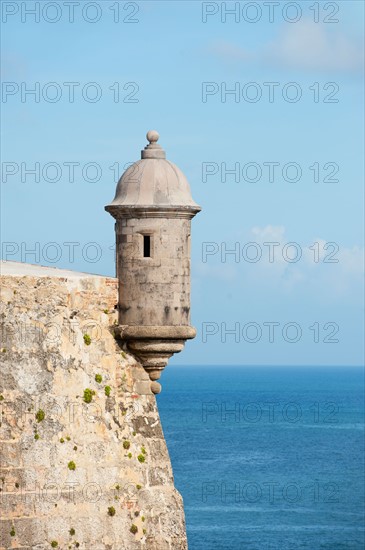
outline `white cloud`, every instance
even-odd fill
[[[3,80],[16,80],[21,79],[26,77],[27,71],[27,64],[26,60],[17,54],[13,52],[3,52],[2,57],[1,71],[1,75]]]
[[[262,228],[256,226],[251,229],[252,234],[259,242],[270,241],[282,241],[285,231],[285,226],[276,226],[268,225]]]
[[[364,62],[363,48],[361,43],[347,36],[336,28],[317,24],[312,21],[304,19],[295,24],[283,26],[276,39],[265,44],[257,50],[250,50],[237,44],[221,41],[214,44],[210,49],[211,53],[231,62],[253,63],[264,66],[304,70],[327,71],[362,71]]]
[[[358,246],[347,247],[320,237],[314,238],[309,242],[299,242],[287,235],[283,226],[276,226],[268,225],[264,227],[253,227],[250,232],[252,238],[262,246],[263,256],[252,274],[254,280],[267,280],[267,284],[273,285],[278,289],[286,292],[310,290],[320,298],[329,299],[335,301],[350,298],[355,302],[361,299],[361,289],[363,285],[365,249]],[[268,245],[263,246],[263,242],[270,243],[281,243],[274,248],[274,261],[269,261]],[[302,253],[300,258],[295,264],[285,259],[295,257],[296,246]],[[284,249],[288,244],[294,241],[295,245]]]
[[[250,61],[254,59],[253,53],[241,47],[231,43],[224,41],[217,41],[208,49],[212,54],[222,58],[226,60],[235,61]]]
[[[286,26],[276,41],[272,42],[266,50],[264,54],[269,62],[273,64],[283,65],[292,68],[298,68],[306,70],[326,70],[351,71],[363,68],[363,54],[361,44],[357,44],[336,29],[331,29],[308,20],[303,20],[293,25]]]
[[[364,272],[364,249],[357,246],[347,247],[339,243],[334,243],[322,237],[317,237],[305,242],[287,234],[284,226],[267,225],[262,227],[254,226],[247,233],[235,236],[223,243],[216,243],[214,254],[206,256],[206,263],[197,264],[197,278],[206,278],[233,285],[244,286],[251,289],[253,293],[263,289],[267,292],[274,292],[276,296],[305,296],[316,297],[318,303],[336,304],[360,304]],[[237,255],[224,253],[224,243],[227,250],[235,250],[239,244]],[[256,262],[249,260],[258,257]],[[297,261],[291,261],[297,257]]]
[[[339,257],[345,271],[348,273],[359,275],[362,277],[364,273],[364,250],[357,246],[353,246],[352,248],[345,248],[339,251]]]

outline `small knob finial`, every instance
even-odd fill
[[[146,136],[148,141],[152,144],[157,142],[159,138],[159,134],[158,132],[154,130],[149,130],[151,131],[148,131]]]
[[[149,143],[144,149],[141,153],[141,159],[165,159],[166,157],[165,152],[157,142],[159,138],[159,134],[156,130],[151,130],[147,132],[146,136]]]

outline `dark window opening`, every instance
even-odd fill
[[[143,256],[146,257],[151,257],[151,237],[148,235],[144,235],[143,238]]]

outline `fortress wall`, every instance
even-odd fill
[[[0,549],[45,550],[54,547],[62,550],[78,548],[82,550],[183,550],[187,549],[183,505],[181,497],[174,487],[171,465],[154,396],[151,392],[148,375],[132,356],[120,348],[113,335],[113,327],[117,322],[117,279],[7,262],[3,262],[2,267],[1,287],[0,404],[2,414],[0,432]]]

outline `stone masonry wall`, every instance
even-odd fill
[[[113,327],[117,321],[117,280],[103,277],[5,262],[1,282],[1,359],[0,406],[2,410],[0,433],[0,504],[1,508],[0,550],[47,550],[52,548],[90,550],[187,550],[182,498],[174,487],[171,465],[162,430],[155,398],[151,391],[148,375],[132,356],[120,348],[113,335]]]

